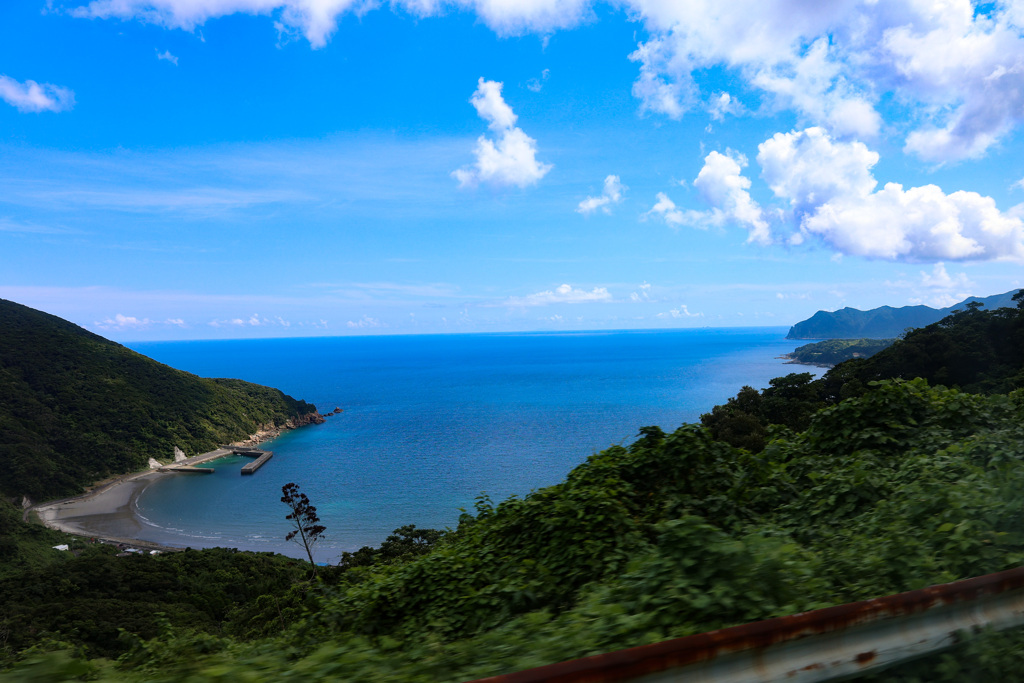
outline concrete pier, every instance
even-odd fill
[[[260,451],[249,451],[240,453],[238,454],[249,456],[259,453],[259,456],[252,462],[242,467],[241,472],[242,475],[252,474],[266,463],[273,455],[273,451]]]

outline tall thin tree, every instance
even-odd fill
[[[315,507],[311,505],[306,494],[299,492],[299,486],[294,483],[287,483],[282,488],[283,495],[281,499],[291,509],[291,513],[286,516],[296,527],[286,535],[286,540],[293,540],[304,547],[310,562],[314,577],[317,575],[317,569],[313,557],[312,547],[323,537],[326,528],[321,524]]]

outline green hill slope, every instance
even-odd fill
[[[236,380],[206,379],[168,367],[59,318],[10,301],[0,300],[0,494],[41,498],[77,493],[83,485],[110,475],[142,469],[150,457],[167,460],[176,446],[191,455],[210,450],[221,444],[245,438],[264,425],[320,421],[314,405],[294,399],[275,389]]]

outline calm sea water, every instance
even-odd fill
[[[289,528],[280,498],[282,484],[296,481],[317,508],[328,535],[318,548],[318,561],[335,561],[342,551],[380,543],[392,530],[404,524],[440,528],[456,525],[460,508],[472,508],[475,498],[485,491],[495,502],[555,483],[593,453],[614,444],[630,444],[642,425],[659,425],[669,432],[734,395],[743,384],[766,387],[769,379],[789,372],[821,370],[785,364],[777,358],[801,343],[784,340],[786,328],[454,335],[135,343],[130,347],[168,365],[207,377],[235,377],[280,388],[287,394],[315,403],[323,413],[340,406],[345,411],[321,425],[294,430],[263,446],[276,454],[256,475],[242,477],[238,470],[249,459],[234,457],[213,462],[214,475],[172,475],[147,488],[138,500],[138,512],[147,524],[146,540],[191,547],[223,546],[300,555],[298,547],[283,540]]]

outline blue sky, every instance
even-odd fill
[[[957,1],[729,2],[538,0],[76,0],[17,0],[0,6],[0,296],[57,314],[115,340],[366,334],[789,325],[823,309],[924,303],[935,307],[1024,285],[1024,5]]]

